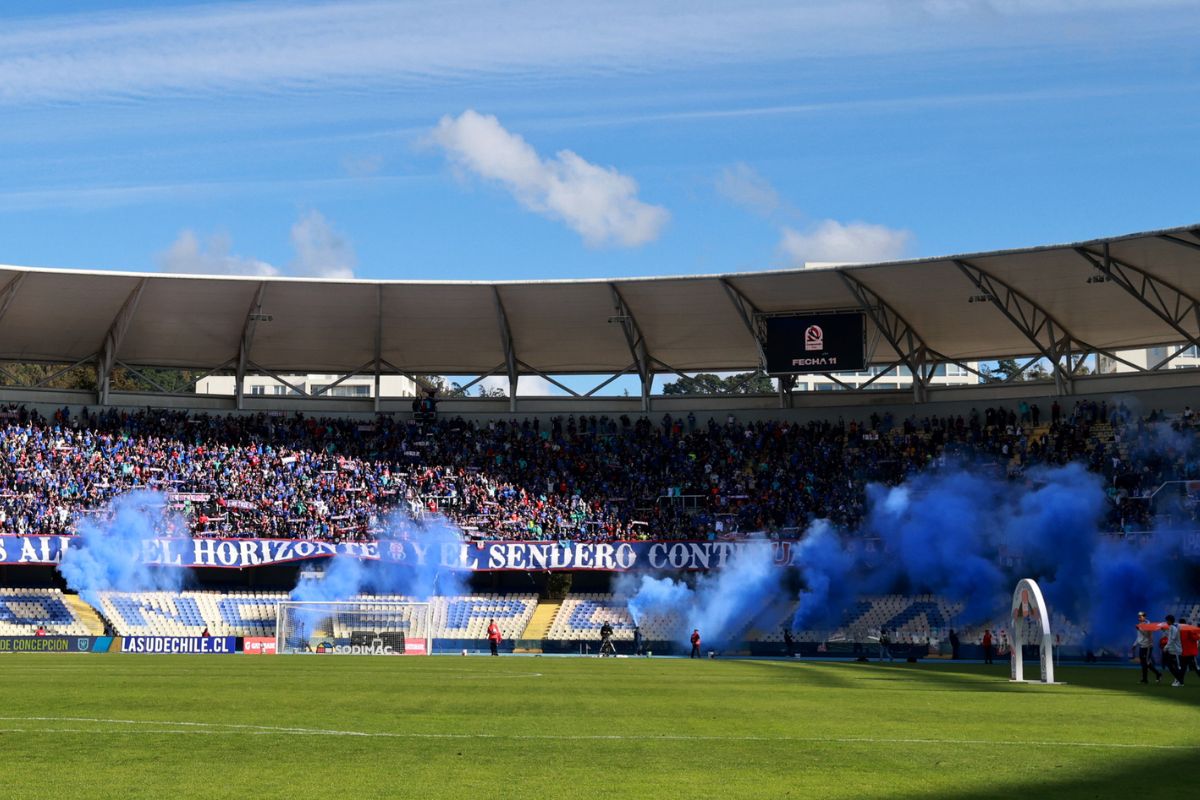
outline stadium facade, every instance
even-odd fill
[[[750,420],[799,420],[884,413],[966,415],[982,405],[1134,397],[1146,407],[1185,408],[1196,396],[1200,375],[1194,369],[1200,334],[1200,229],[1194,226],[1047,247],[825,269],[666,278],[514,283],[384,282],[178,276],[0,267],[0,361],[94,368],[97,393],[24,386],[2,387],[0,400],[37,407],[131,407],[213,412],[300,411],[407,419],[423,378],[448,375],[503,380],[508,397],[442,399],[442,414],[492,418],[701,412]],[[61,635],[192,636],[209,627],[220,636],[262,638],[270,634],[272,612],[316,546],[273,546],[262,541],[196,540],[189,552],[203,557],[162,561],[163,569],[187,569],[210,591],[106,591],[87,609],[59,587],[47,588],[68,541],[23,535],[8,537],[0,573],[0,634],[49,623]],[[615,625],[621,640],[631,637],[636,620],[613,592],[608,572],[634,568],[639,557],[656,569],[705,571],[725,542],[573,546],[458,542],[438,566],[466,563],[473,574],[463,593],[439,598],[432,626],[446,648],[479,638],[483,618],[507,620],[506,639],[570,648],[605,621]],[[832,370],[780,377],[773,395],[651,396],[655,377],[767,368],[766,333],[772,320],[797,315],[859,315],[864,365],[849,376]],[[856,641],[887,626],[934,650],[942,649],[963,608],[942,598],[884,595],[862,600],[840,630],[805,631],[805,646]],[[109,380],[117,367],[136,373],[149,368],[190,369],[199,392],[114,391]],[[772,606],[738,632],[739,643],[778,649],[780,632],[796,612],[794,575],[790,600]],[[1020,380],[1021,368],[996,382],[980,364],[1008,359],[1047,370],[1041,380]],[[521,376],[537,376],[562,389],[564,397],[521,397],[515,389]],[[637,377],[639,396],[606,398],[598,391],[622,375]],[[680,621],[651,617],[650,632],[669,644]],[[576,576],[571,594],[556,593],[549,576],[556,569]],[[384,547],[353,543],[362,558],[386,561]],[[598,375],[596,389],[582,392],[562,379]],[[391,558],[415,562],[424,556],[405,547]],[[151,543],[169,556],[176,544]]]
[[[96,396],[45,394],[45,402],[236,409],[305,408],[314,400],[330,400],[329,411],[407,411],[408,401],[387,396],[408,391],[421,376],[464,376],[467,388],[488,377],[508,385],[507,400],[485,400],[460,410],[535,412],[597,407],[647,411],[700,405],[686,398],[651,398],[655,377],[762,369],[766,328],[774,317],[798,314],[859,313],[863,319],[864,374],[847,381],[831,370],[778,380],[777,397],[738,400],[751,409],[946,399],[944,384],[982,378],[978,363],[1010,358],[1045,370],[1046,380],[1023,388],[1028,395],[1106,393],[1139,387],[1114,379],[1125,369],[1147,388],[1172,388],[1190,383],[1162,373],[1200,344],[1200,228],[1191,226],[1061,245],[835,268],[659,278],[529,282],[422,282],[237,278],[0,267],[0,362],[34,362],[95,369]],[[216,395],[148,398],[142,392],[116,393],[109,380],[117,369],[173,368],[194,371],[191,387],[218,375],[228,376]],[[540,376],[563,391],[562,399],[520,398],[515,386],[521,376]],[[629,401],[599,395],[617,376],[633,376],[641,390]],[[833,400],[806,401],[801,386],[813,393],[831,385],[849,391]],[[563,384],[563,376],[598,375],[593,390]],[[1129,359],[1124,351],[1163,348],[1161,358]],[[882,385],[889,388],[863,402],[847,396]],[[39,396],[6,387],[5,397],[35,402]],[[330,375],[302,387],[287,375]],[[253,395],[255,387],[284,387],[284,395]],[[990,384],[984,398],[1013,392]],[[406,378],[384,389],[385,375]],[[274,383],[255,383],[256,373]]]

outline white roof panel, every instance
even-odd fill
[[[856,309],[848,278],[865,286],[908,323],[931,350],[956,360],[979,360],[1031,353],[1035,347],[995,303],[978,300],[980,293],[959,262],[984,270],[994,281],[999,301],[1017,292],[1023,299],[1013,311],[1097,348],[1109,350],[1179,342],[1184,336],[1146,303],[1176,319],[1188,336],[1200,338],[1193,298],[1200,297],[1200,227],[1193,226],[1065,245],[870,265],[703,276],[544,282],[416,282],[217,277],[0,267],[0,359],[74,362],[98,355],[124,307],[132,309],[116,358],[135,365],[212,368],[236,358],[259,287],[263,287],[261,320],[250,325],[249,361],[273,372],[348,372],[383,359],[385,371],[477,375],[504,364],[502,308],[522,372],[615,372],[633,362],[614,290],[620,294],[653,359],[677,371],[751,369],[758,365],[759,351],[734,298],[740,297],[758,314]],[[1103,261],[1106,246],[1112,264],[1145,290],[1146,300],[1108,280],[1080,254],[1081,249]],[[890,363],[896,355],[870,323],[867,343],[874,363]]]

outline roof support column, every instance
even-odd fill
[[[142,277],[128,296],[113,321],[105,335],[97,361],[97,400],[99,405],[107,407],[109,399],[109,387],[111,372],[116,363],[120,348],[140,301],[147,279]]]
[[[643,335],[635,317],[615,284],[609,284],[617,314],[610,321],[619,321],[638,372],[641,389],[641,408],[643,412],[649,411],[650,395],[653,378],[650,355]]]
[[[381,408],[381,397],[382,342],[383,332],[383,287],[381,283],[377,288],[377,321],[374,345],[374,392],[373,409],[377,414]]]
[[[1068,367],[1064,367],[1063,358],[1072,352],[1072,343],[1083,345],[1083,349],[1093,349],[1078,340],[1044,309],[1023,293],[977,266],[963,260],[954,260],[955,264],[972,283],[1033,345],[1038,353],[1049,361],[1052,366],[1057,394],[1061,396],[1073,393],[1073,376]]]
[[[265,292],[266,282],[260,282],[256,291],[255,296],[247,312],[239,345],[235,385],[235,408],[242,411],[244,407],[244,380],[254,333],[258,318],[261,314],[261,309]]]
[[[493,291],[505,360],[505,364],[509,387],[509,411],[515,413],[517,410],[517,401],[518,369],[516,353],[506,312],[497,286],[493,285]]]

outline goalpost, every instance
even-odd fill
[[[276,653],[301,653],[367,655],[429,655],[432,649],[430,604],[426,602],[391,602],[367,600],[329,602],[327,601],[280,601],[277,612]]]

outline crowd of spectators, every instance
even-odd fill
[[[805,423],[664,416],[659,420],[586,416],[481,422],[441,418],[419,422],[383,415],[369,421],[288,414],[212,415],[173,411],[61,410],[48,417],[20,407],[0,412],[0,533],[70,534],[87,515],[103,514],[115,497],[140,488],[160,491],[173,512],[166,533],[358,541],[376,538],[395,514],[421,519],[439,513],[472,538],[607,540],[729,537],[756,530],[778,537],[798,536],[815,517],[851,528],[863,517],[867,483],[898,484],[912,473],[966,463],[1014,480],[1026,480],[1031,467],[1080,461],[1102,476],[1111,501],[1111,525],[1126,529],[1145,527],[1156,513],[1191,521],[1197,512],[1187,485],[1152,502],[1146,495],[1167,482],[1200,480],[1200,446],[1190,409],[1169,421],[1158,412],[1139,418],[1121,404],[1078,402],[1068,411],[1054,402],[1047,410],[1022,402],[1016,408],[990,408],[954,417],[873,415],[864,423],[829,420]]]

